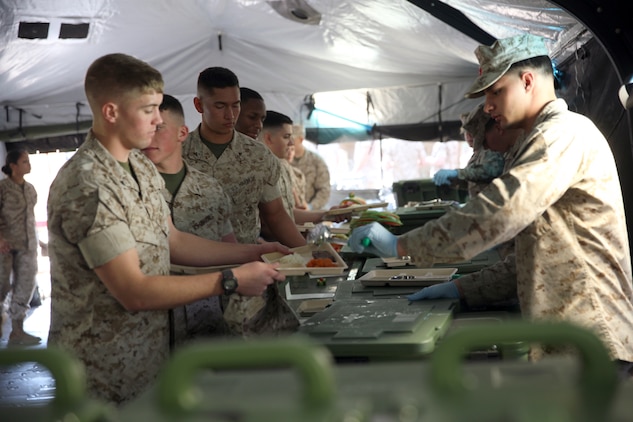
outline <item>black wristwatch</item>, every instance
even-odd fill
[[[222,277],[221,284],[224,291],[224,295],[231,295],[236,291],[238,286],[238,282],[233,273],[231,269],[226,269],[222,271]]]

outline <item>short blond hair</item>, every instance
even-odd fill
[[[292,132],[294,138],[295,137],[305,138],[305,127],[301,124],[294,124],[292,128]]]
[[[102,56],[94,61],[87,70],[84,85],[85,93],[93,113],[106,102],[122,98],[128,95],[143,94],[152,92],[163,93],[164,83],[161,73],[150,65],[134,57],[120,53],[115,53]]]

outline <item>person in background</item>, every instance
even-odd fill
[[[296,208],[295,203],[293,185],[293,170],[286,158],[288,150],[293,143],[293,139],[292,120],[287,116],[281,113],[269,110],[266,114],[263,129],[259,137],[261,140],[279,160],[281,164],[281,171],[279,181],[279,187],[284,205],[287,212],[297,224],[312,223],[317,223],[322,221],[326,215],[326,211],[312,211]],[[264,234],[268,233],[263,230]]]
[[[232,202],[231,222],[238,241],[242,243],[257,243],[262,225],[259,221],[264,221],[278,241],[291,248],[305,245],[306,241],[298,230],[291,217],[285,212],[278,185],[280,170],[279,160],[261,143],[235,130],[241,107],[239,84],[237,76],[228,69],[220,67],[211,67],[202,71],[199,75],[194,106],[201,115],[202,121],[196,129],[190,133],[183,147],[183,157],[193,167],[217,179]]]
[[[325,208],[329,201],[331,189],[330,180],[330,174],[327,165],[321,156],[314,152],[306,148],[303,144],[305,136],[305,130],[304,125],[293,125],[293,134],[295,149],[295,156],[291,164],[301,170],[305,176],[306,184],[305,198],[308,204],[309,209],[314,210],[321,210]]]
[[[490,181],[501,174],[504,166],[504,156],[500,153],[489,149],[486,143],[486,134],[488,130],[492,130],[495,125],[494,121],[483,109],[483,104],[480,104],[470,113],[466,117],[463,121],[462,130],[465,140],[473,149],[473,154],[464,169],[442,169],[435,173],[433,180],[436,185],[450,185],[455,179],[464,180],[468,183],[468,189],[469,197],[471,198],[478,194]]]
[[[308,205],[305,199],[305,191],[306,187],[305,176],[302,171],[298,168],[291,165],[292,172],[293,176],[293,191],[295,202],[295,207],[301,209],[308,210]],[[293,160],[295,155],[295,148],[294,143],[288,147],[288,151],[286,155],[286,159],[290,164]]]
[[[217,180],[190,167],[182,158],[182,143],[186,140],[189,130],[185,123],[185,117],[182,105],[178,99],[165,93],[159,107],[162,123],[157,125],[155,133],[149,146],[141,150],[156,166],[165,183],[163,195],[169,207],[174,226],[178,229],[207,239],[228,242],[237,242],[230,221],[230,202]],[[195,338],[231,334],[223,318],[220,296],[212,296],[172,310],[170,323],[173,327],[173,343],[177,345]]]
[[[169,276],[170,263],[191,266],[227,265],[259,260],[261,255],[275,251],[289,253],[288,249],[277,243],[250,245],[212,241],[175,229],[162,193],[165,185],[156,168],[140,151],[149,146],[157,126],[163,123],[158,109],[162,101],[163,81],[161,73],[145,62],[124,54],[114,53],[97,58],[88,68],[85,79],[85,91],[93,116],[93,124],[85,141],[59,171],[51,186],[48,201],[49,250],[51,266],[51,322],[48,344],[63,349],[79,359],[86,368],[88,393],[98,399],[118,403],[130,401],[153,384],[169,353],[168,309],[209,297],[236,292],[247,296],[259,296],[271,285],[284,278],[275,265],[254,261],[226,271],[184,276]]]
[[[37,194],[34,186],[25,180],[24,176],[31,172],[31,167],[28,152],[22,149],[14,149],[7,152],[6,163],[1,170],[8,176],[0,181],[0,337],[2,337],[2,325],[4,313],[4,304],[10,292],[11,300],[8,312],[12,322],[12,330],[9,337],[9,345],[32,345],[40,343],[41,339],[25,332],[23,325],[36,284],[37,264],[37,249],[38,243],[36,231],[34,209],[37,199]]]
[[[409,256],[416,265],[427,267],[437,262],[456,262],[468,259],[499,243],[515,238],[517,293],[523,317],[532,321],[567,321],[589,329],[601,339],[623,378],[633,377],[633,295],[630,251],[622,195],[616,166],[609,144],[592,121],[569,110],[565,101],[556,97],[552,64],[543,38],[527,34],[498,40],[490,46],[479,46],[475,52],[480,64],[480,75],[466,95],[471,98],[485,96],[484,111],[491,115],[502,129],[521,129],[524,134],[513,145],[513,155],[504,172],[464,206],[399,237],[393,235],[377,223],[355,229],[348,243],[355,252],[368,252],[383,256]],[[564,346],[536,345],[530,349],[530,358],[536,360],[547,354],[568,353]]]
[[[266,116],[266,106],[263,97],[256,91],[252,89],[244,87],[240,87],[240,112],[235,124],[235,130],[244,134],[256,140],[263,127],[263,123]]]

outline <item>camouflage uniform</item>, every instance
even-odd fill
[[[468,182],[468,189],[469,197],[473,198],[490,183],[490,181],[499,176],[503,172],[505,160],[503,154],[485,148],[485,143],[486,125],[490,120],[490,115],[484,112],[483,105],[478,105],[466,118],[462,128],[473,136],[473,154],[464,169],[458,169],[458,178]]]
[[[168,313],[164,311],[127,311],[99,279],[93,270],[134,247],[138,252],[140,269],[145,274],[168,275],[170,266],[168,235],[168,223],[169,211],[161,193],[164,183],[153,164],[140,151],[132,151],[128,161],[135,177],[128,173],[98,141],[90,130],[85,142],[59,172],[51,186],[48,204],[52,290],[51,324],[48,342],[74,354],[86,365],[89,392],[97,398],[117,402],[130,400],[151,385],[168,357]]]
[[[183,146],[183,156],[191,166],[216,178],[230,199],[232,210],[231,221],[238,243],[255,243],[260,233],[259,203],[266,203],[280,197],[278,182],[280,171],[279,159],[262,143],[238,132],[234,132],[233,139],[218,159],[201,140],[199,127],[192,131]]]
[[[10,177],[0,180],[0,237],[11,244],[11,252],[0,254],[0,313],[8,293],[12,291],[12,297],[9,312],[12,319],[19,320],[25,318],[36,283],[37,265],[37,239],[35,225],[34,207],[37,201],[37,194],[33,185],[25,181],[23,185],[15,183]],[[11,276],[13,272],[13,285],[11,285]]]
[[[174,197],[167,189],[163,189],[163,195],[170,209],[174,226],[178,229],[208,239],[219,241],[225,236],[233,232],[230,220],[231,210],[230,201],[217,181],[213,178],[191,167],[185,162],[185,176]],[[229,331],[223,317],[219,296],[214,296],[173,309],[175,331],[175,344],[181,344],[188,340],[202,336],[219,335],[227,335]]]
[[[301,170],[297,167],[291,165],[290,167],[292,171],[293,189],[299,202],[294,205],[299,206],[302,204],[306,203],[305,197],[306,193],[306,185],[305,176]]]
[[[293,172],[292,167],[288,161],[280,159],[281,168],[279,182],[279,186],[284,207],[290,217],[294,222],[294,214],[295,202],[293,190]]]
[[[232,212],[231,221],[239,243],[255,243],[260,235],[261,225],[258,207],[260,203],[266,203],[280,197],[279,182],[281,167],[279,158],[274,155],[266,145],[236,131],[233,138],[220,157],[216,157],[202,141],[199,127],[190,134],[183,146],[183,156],[191,166],[216,178],[231,201]],[[236,294],[231,295],[224,311],[224,318],[234,334],[245,336],[256,334],[265,334],[296,328],[297,318],[288,310],[288,306],[279,295],[277,284],[270,286],[261,297],[246,297]]]
[[[496,244],[515,238],[517,290],[522,313],[529,320],[566,320],[591,329],[600,337],[614,359],[633,361],[633,299],[630,253],[621,190],[612,153],[604,137],[590,120],[568,110],[564,100],[559,99],[548,104],[537,117],[531,132],[517,141],[516,155],[508,165],[508,170],[464,206],[402,236],[405,247],[417,265],[429,266],[436,262],[456,262],[470,258]]]
[[[311,150],[305,149],[304,155],[299,158],[295,156],[293,160],[292,165],[300,169],[303,173],[305,177],[305,198],[312,210],[319,210],[324,209],[328,202],[330,197],[330,175],[327,165],[321,156]]]
[[[502,154],[485,148],[481,145],[479,148],[475,145],[473,154],[469,160],[465,168],[458,169],[458,178],[468,182],[468,189],[469,197],[472,198],[475,196],[489,184],[491,180],[499,176],[503,172],[504,159]]]

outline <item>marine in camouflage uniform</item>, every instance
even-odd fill
[[[183,158],[194,168],[217,179],[230,200],[232,209],[231,222],[238,241],[242,243],[256,243],[261,229],[258,204],[272,201],[280,196],[278,181],[280,174],[280,165],[279,161],[264,144],[234,130],[233,138],[218,159],[203,142],[200,135],[200,126],[189,135],[183,146]]]
[[[207,239],[221,241],[223,237],[234,232],[230,222],[231,210],[230,201],[217,180],[193,168],[183,160],[185,175],[174,196],[166,189],[162,190],[164,197],[170,209],[174,226],[178,229]],[[187,341],[201,337],[227,335],[231,333],[223,317],[219,296],[214,296],[173,309],[174,323],[174,343],[179,345]]]
[[[230,220],[239,243],[256,243],[261,231],[261,225],[258,206],[260,202],[266,203],[280,197],[279,184],[281,165],[278,158],[264,144],[236,131],[223,152],[218,159],[203,142],[200,133],[199,125],[183,144],[182,157],[193,167],[216,178],[231,201],[232,213]],[[272,284],[261,297],[245,297],[238,294],[231,295],[224,311],[224,318],[233,333],[247,337],[256,334],[268,334],[295,330],[299,321],[279,295],[277,284]]]
[[[294,222],[294,216],[295,200],[293,186],[293,172],[292,167],[288,161],[284,159],[279,159],[280,165],[281,165],[280,170],[279,186],[282,200],[284,204],[284,208]]]
[[[25,181],[23,185],[17,183],[9,177],[0,181],[0,237],[10,244],[12,250],[7,253],[0,253],[0,312],[3,312],[3,305],[9,293],[12,292],[12,297],[9,309],[9,314],[12,320],[24,320],[36,285],[37,263],[37,248],[38,244],[36,232],[34,209],[37,199],[37,194],[33,185]],[[11,283],[11,276],[13,272],[13,283]]]
[[[305,149],[302,157],[295,156],[291,164],[299,169],[303,172],[305,179],[305,198],[312,210],[320,210],[325,208],[329,200],[331,191],[329,170],[323,158],[311,150]]]
[[[402,235],[400,241],[414,262],[420,266],[463,261],[495,245],[515,238],[517,291],[522,313],[527,320],[565,320],[589,328],[600,337],[614,359],[633,362],[633,297],[630,253],[623,204],[616,166],[609,146],[604,137],[590,120],[568,110],[565,100],[557,99],[547,104],[538,115],[530,133],[517,140],[516,153],[508,164],[508,169],[461,209],[452,211],[420,228]],[[533,349],[532,358],[538,358],[542,350]]]
[[[295,207],[303,209],[307,209],[307,202],[305,199],[306,184],[305,180],[305,176],[302,171],[298,168],[290,165],[292,172],[292,179],[293,189],[295,197]]]
[[[163,310],[128,312],[100,280],[93,270],[133,247],[138,251],[140,270],[147,275],[168,275],[170,266],[168,231],[169,211],[161,193],[165,186],[154,165],[139,151],[133,150],[129,156],[129,164],[135,176],[125,170],[99,142],[90,131],[85,142],[62,168],[51,185],[48,203],[48,226],[49,230],[52,290],[51,324],[48,343],[72,352],[85,364],[89,392],[98,398],[116,402],[132,399],[154,382],[160,368],[164,365],[169,353],[168,312]]]
[[[473,154],[464,168],[457,170],[457,177],[468,182],[468,191],[470,199],[474,197],[490,183],[490,181],[501,174],[503,170],[505,161],[503,155],[498,152],[485,148],[485,140],[486,126],[491,119],[489,115],[483,111],[483,104],[474,109],[466,119],[463,128],[473,136]]]

